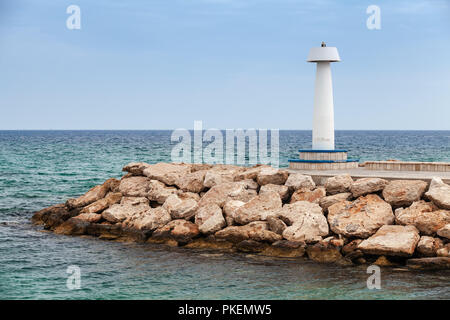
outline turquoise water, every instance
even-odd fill
[[[365,267],[346,268],[317,264],[307,260],[288,261],[236,254],[215,255],[207,252],[159,246],[108,242],[88,237],[75,237],[54,235],[31,225],[29,219],[34,211],[80,194],[110,177],[120,177],[122,165],[132,161],[170,161],[170,131],[0,131],[0,299],[240,299],[383,299],[450,298],[449,272],[414,272],[382,268],[381,290],[369,290],[366,286],[367,275]],[[391,158],[406,160],[437,161],[450,161],[450,131],[379,132],[369,131],[338,131],[336,135],[337,147],[349,150],[350,156],[363,160],[379,160]],[[281,131],[280,139],[280,164],[287,167],[287,159],[296,156],[297,149],[310,148],[311,133],[306,131]],[[69,265],[78,265],[81,271],[81,290],[69,290],[66,285],[67,275],[66,270]]]

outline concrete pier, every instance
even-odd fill
[[[388,180],[422,180],[429,183],[433,177],[440,177],[445,183],[450,184],[450,172],[441,172],[419,171],[395,171],[373,170],[369,170],[363,167],[361,167],[343,170],[302,170],[288,169],[289,172],[299,172],[306,175],[310,175],[312,177],[316,184],[323,185],[327,178],[338,175],[348,173],[355,179],[364,178],[374,178],[372,177],[382,178]]]

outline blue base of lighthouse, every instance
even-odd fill
[[[357,168],[359,163],[359,159],[347,159],[347,150],[313,150],[315,149],[308,150],[300,149],[299,152],[299,159],[289,159],[289,168],[293,169],[304,170],[341,170],[346,169]]]

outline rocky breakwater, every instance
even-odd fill
[[[365,178],[354,181],[347,173],[329,178],[323,186],[317,186],[310,176],[262,165],[249,168],[227,165],[156,163],[158,164],[131,163],[122,168],[126,173],[120,180],[110,179],[77,198],[44,209],[33,214],[32,221],[55,233],[69,235],[90,235],[109,240],[146,242],[193,248],[233,251],[288,258],[306,257],[317,262],[345,265],[374,264],[389,266],[405,265],[413,269],[450,269],[450,187],[435,177],[430,185],[423,181],[401,180],[388,181],[377,178]]]

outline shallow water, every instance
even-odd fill
[[[43,231],[29,222],[32,212],[80,194],[110,177],[121,177],[121,166],[131,161],[168,161],[170,157],[170,131],[135,132],[131,131],[73,131],[61,132],[25,131],[0,131],[0,299],[243,299],[450,299],[449,272],[414,272],[383,268],[381,275],[381,290],[368,290],[366,267],[341,267],[317,264],[304,259],[290,261],[240,254],[223,254],[146,244],[123,243],[104,241],[89,237],[74,237],[57,235]],[[450,132],[337,132],[337,147],[347,147],[352,157],[359,157],[363,160],[379,160],[389,158],[430,161],[450,161]],[[310,131],[282,131],[280,135],[281,164],[287,166],[287,157],[294,157],[298,148],[310,148]],[[66,285],[67,269],[72,264],[81,268],[81,290],[69,290]]]

